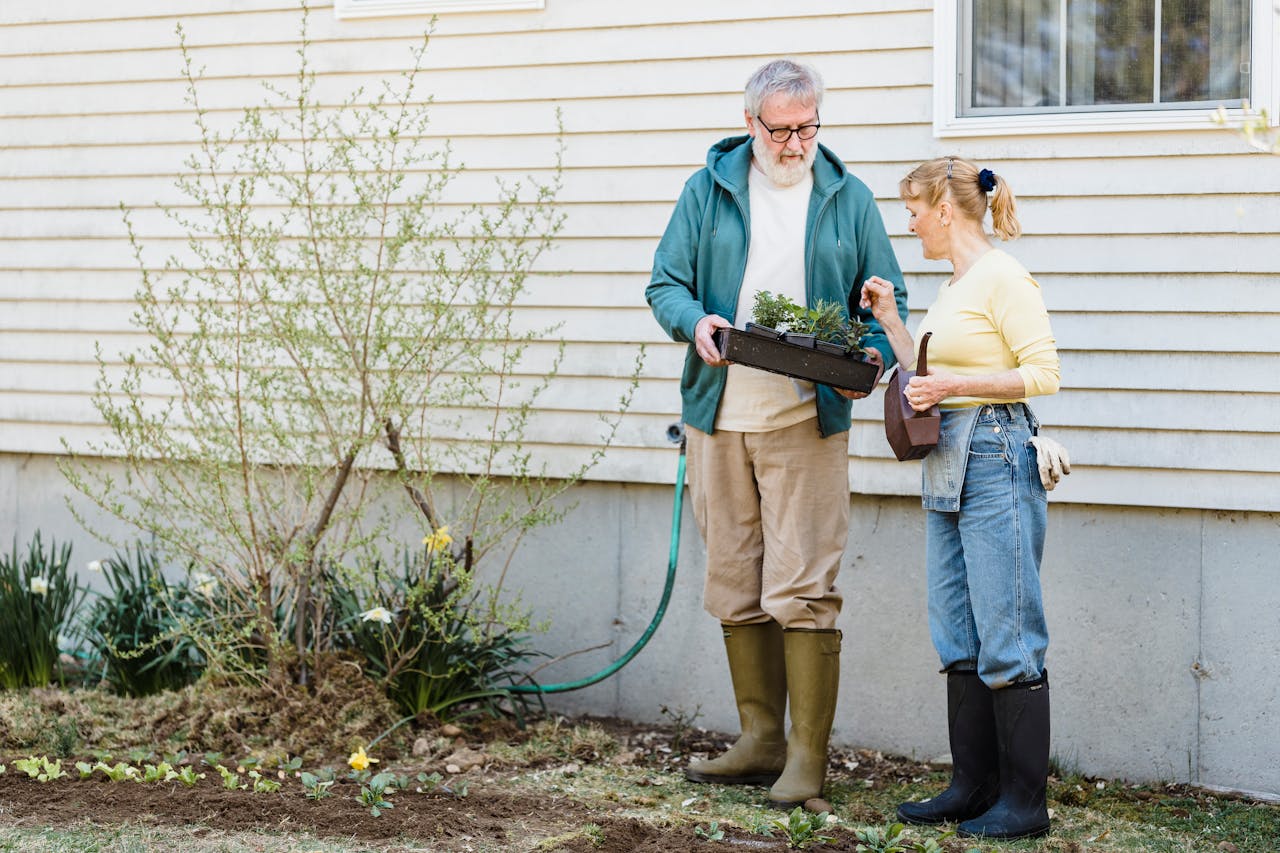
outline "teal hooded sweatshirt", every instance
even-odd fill
[[[733,323],[745,271],[750,231],[748,177],[752,154],[750,135],[726,138],[710,148],[706,165],[687,181],[657,250],[646,299],[662,329],[675,341],[689,342],[681,383],[682,417],[687,425],[712,434],[725,385],[727,368],[707,366],[692,345],[696,323],[711,312]],[[881,325],[858,304],[862,283],[874,274],[894,283],[898,312],[905,322],[907,307],[903,277],[870,189],[848,172],[840,158],[819,143],[813,167],[814,179],[807,217],[805,254],[807,306],[812,308],[820,300],[846,305],[849,313],[871,327],[863,346],[879,350],[888,370],[896,361]],[[851,401],[827,386],[817,385],[816,402],[819,433],[825,437],[849,430]]]

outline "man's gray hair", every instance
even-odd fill
[[[816,109],[820,108],[824,91],[823,81],[819,73],[810,66],[787,59],[779,59],[768,63],[758,69],[747,82],[745,89],[745,104],[748,113],[753,116],[759,115],[765,101],[774,94],[783,94],[793,101],[805,104],[812,103]]]

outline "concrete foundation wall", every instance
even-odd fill
[[[1051,644],[1048,658],[1053,694],[1053,753],[1065,768],[1124,779],[1184,781],[1280,796],[1280,560],[1280,514],[1050,504],[1049,540],[1043,575]],[[946,756],[944,684],[928,636],[924,596],[923,515],[917,499],[855,496],[848,549],[840,583],[845,596],[841,692],[834,741],[927,758]],[[605,644],[603,649],[573,655],[538,672],[542,684],[576,680],[604,668],[640,637],[658,605],[666,578],[673,497],[670,487],[593,483],[580,486],[564,526],[538,532],[520,551],[508,582],[551,628],[535,644],[554,657]],[[700,609],[704,548],[686,505],[676,583],[664,620],[646,648],[617,675],[585,689],[547,696],[549,708],[659,722],[696,715],[696,725],[732,732],[738,727],[717,624]],[[82,532],[65,505],[66,485],[51,456],[0,455],[0,544],[25,540],[36,530],[74,543],[76,565],[103,554],[102,546]]]

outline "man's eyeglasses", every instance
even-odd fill
[[[768,131],[772,140],[776,143],[785,143],[789,141],[793,133],[802,141],[806,141],[815,137],[821,125],[817,123],[791,128],[780,127],[776,128],[769,128],[757,114],[756,119],[764,129]]]

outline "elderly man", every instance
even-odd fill
[[[690,343],[681,384],[692,508],[708,549],[705,609],[721,623],[742,731],[736,743],[717,759],[692,763],[685,773],[690,780],[731,784],[771,784],[770,802],[788,808],[821,794],[837,694],[841,635],[835,626],[843,599],[835,584],[848,533],[848,434],[852,399],[863,396],[725,362],[712,339],[716,328],[744,325],[758,292],[781,293],[810,308],[820,300],[837,303],[872,327],[864,345],[888,367],[895,357],[880,325],[858,303],[862,283],[874,274],[894,283],[900,314],[906,318],[906,296],[901,274],[870,189],[848,172],[839,157],[817,141],[824,85],[816,71],[795,61],[775,60],[756,70],[745,87],[745,135],[726,138],[710,148],[706,166],[688,180],[657,250],[646,297],[660,325],[675,340]],[[789,737],[784,726],[789,695],[791,724]]]

